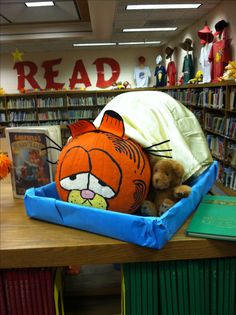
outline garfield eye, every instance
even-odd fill
[[[68,178],[73,181],[76,179],[76,175],[74,174],[75,175],[72,175]]]
[[[73,174],[67,177],[60,180],[60,183],[61,187],[67,190],[81,190],[86,188],[88,183],[88,173],[83,173],[81,174]]]
[[[106,198],[111,198],[115,196],[115,193],[112,188],[108,186],[105,182],[100,179],[96,178],[94,175],[90,174],[89,181],[89,189],[90,189],[96,193]]]

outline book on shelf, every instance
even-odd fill
[[[4,281],[2,273],[0,271],[0,314],[5,315],[7,314],[7,304],[5,294],[4,285]]]
[[[62,279],[63,275],[63,268],[23,268],[19,269],[6,269],[0,271],[0,315],[30,315],[34,314],[41,315],[64,315]]]
[[[186,235],[193,236],[214,239],[223,240],[227,240],[236,241],[236,197],[228,196],[214,196],[206,195],[203,199],[199,205],[189,225],[186,230]]]
[[[235,111],[236,109],[236,88],[232,88],[231,92],[230,93],[230,109],[231,111]]]
[[[56,126],[46,126],[18,127],[6,128],[6,139],[7,137],[9,155],[13,163],[12,173],[11,171],[14,197],[23,198],[26,190],[31,187],[38,187],[50,183],[54,178],[56,166],[47,161],[57,162],[58,156],[61,149],[61,137],[60,126]]]

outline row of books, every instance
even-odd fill
[[[206,113],[205,116],[205,120],[204,127],[207,129],[212,131],[223,135],[225,130],[225,124],[226,120],[225,117],[221,116],[217,116],[213,114],[209,113]]]
[[[0,271],[0,315],[63,315],[64,313],[62,287],[62,280],[63,268],[25,268],[23,269],[8,269]]]
[[[223,160],[225,158],[225,154],[224,139],[213,135],[207,134],[207,140],[209,148],[213,156],[219,158],[217,159]]]
[[[218,109],[223,109],[225,106],[225,89],[222,87],[218,88],[204,88],[203,91],[200,92],[199,97],[198,104],[200,104],[204,107],[206,107]]]
[[[62,112],[64,111],[57,110],[56,111],[52,111],[42,112],[38,113],[38,118],[40,121],[45,120],[57,120],[66,119],[67,117],[67,113]]]
[[[167,93],[185,105],[192,106],[205,107],[212,108],[221,109],[225,107],[225,89],[222,87],[218,88],[205,88],[202,90],[191,89],[181,90],[169,90]]]
[[[203,111],[201,110],[193,109],[191,110],[198,120],[201,126],[203,124],[204,118]]]
[[[0,122],[6,122],[6,114],[4,113],[0,113]]]
[[[234,117],[228,117],[226,120],[226,128],[225,135],[231,139],[236,139],[236,118]]]
[[[97,105],[104,106],[114,98],[116,96],[97,96]]]
[[[69,110],[68,113],[68,119],[84,119],[82,118],[88,119],[95,118],[97,115],[97,111],[89,110],[85,110],[79,111]]]
[[[236,191],[236,170],[231,167],[225,167],[221,164],[220,164],[218,169],[217,180],[218,180],[226,187],[235,191]]]
[[[48,97],[31,97],[23,98],[25,97],[10,98],[7,103],[7,108],[4,107],[3,101],[1,101],[0,106],[1,109],[15,109],[34,108],[39,107],[37,108],[59,107],[68,106],[76,106],[91,105],[91,106],[95,105],[104,106],[115,97],[113,96],[104,96],[100,95],[96,97],[94,96],[67,96],[67,98],[61,96],[59,97],[50,96]]]
[[[227,160],[230,162],[231,166],[236,168],[236,143],[233,143],[229,142],[227,148]]]
[[[89,96],[82,96],[78,97],[78,96],[73,97],[69,96],[68,99],[68,106],[77,106],[90,105],[94,105],[96,104],[96,100],[95,97]]]
[[[101,109],[96,108],[93,110],[80,109],[76,110],[61,111],[60,109],[57,109],[49,111],[42,111],[42,109],[47,107],[41,107],[41,108],[40,112],[27,112],[23,110],[24,111],[12,111],[7,114],[3,112],[2,114],[0,111],[0,122],[22,122],[22,123],[26,121],[28,122],[40,120],[41,121],[48,120],[65,120],[69,118],[76,119],[86,118],[87,119],[96,117],[101,110]]]
[[[18,97],[16,98],[12,98],[8,100],[7,104],[7,108],[9,109],[13,109],[30,108],[35,108],[36,106],[36,99],[32,98],[28,98]]]
[[[36,113],[34,112],[29,112],[31,113],[22,111],[18,112],[10,112],[9,115],[9,120],[13,122],[20,121],[36,121],[37,119]]]
[[[123,307],[125,315],[182,315],[217,314],[221,315],[230,314],[235,314],[235,296],[236,292],[235,283],[235,279],[236,258],[222,258],[218,259],[206,259],[158,262],[125,264],[123,268],[123,281],[124,285],[123,294]]]
[[[37,107],[41,108],[48,107],[63,107],[64,105],[64,99],[61,97],[56,97],[58,98],[52,97],[48,97],[46,98],[38,98],[37,101]]]
[[[181,90],[177,89],[179,90],[168,90],[167,93],[168,94],[182,103],[182,104],[192,106],[197,106],[198,104],[199,93],[197,90],[191,89]]]

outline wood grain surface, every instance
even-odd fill
[[[106,237],[37,220],[31,219],[26,215],[23,200],[13,198],[11,184],[3,181],[0,184],[0,194],[1,198],[0,205],[0,268],[14,268],[48,266],[64,266],[78,264],[82,265],[87,264],[96,264],[151,261],[176,260],[236,256],[236,244],[232,242],[186,237],[185,232],[188,222],[188,220],[162,250],[157,250],[146,248]]]

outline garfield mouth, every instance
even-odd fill
[[[103,209],[107,209],[108,205],[107,200],[102,196],[98,194],[94,194],[94,195],[93,199],[87,199],[82,197],[82,191],[78,190],[72,190],[69,194],[68,198],[68,202],[70,202],[76,204],[92,207]]]

